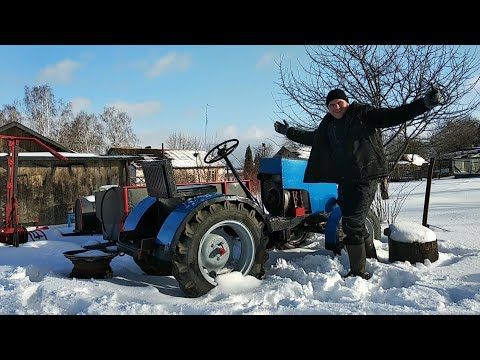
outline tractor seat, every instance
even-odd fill
[[[150,196],[160,198],[165,198],[188,197],[217,192],[216,185],[204,184],[176,185],[170,160],[166,159],[160,159],[162,160],[146,161],[142,163],[143,170],[145,178],[147,193]]]

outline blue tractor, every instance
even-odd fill
[[[325,233],[325,248],[339,255],[342,248],[341,213],[336,203],[337,184],[317,183],[302,183],[306,160],[273,157],[261,159],[258,177],[261,188],[261,205],[241,180],[228,158],[240,142],[236,139],[230,139],[217,145],[206,154],[204,162],[208,164],[224,160],[244,191],[245,196],[222,194],[213,185],[176,185],[169,160],[148,161],[143,163],[148,196],[132,209],[125,221],[117,243],[118,250],[131,256],[144,272],[153,275],[173,275],[186,295],[190,297],[202,296],[217,285],[216,279],[219,275],[235,271],[261,278],[265,273],[264,266],[268,258],[268,250],[275,247],[282,249],[300,246],[311,233]],[[367,218],[367,229],[374,238],[380,238],[380,224],[374,212],[370,211]]]

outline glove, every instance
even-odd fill
[[[430,109],[436,106],[440,105],[444,103],[444,98],[443,100],[442,92],[437,88],[432,85],[432,89],[428,91],[425,95],[423,99],[426,107]]]
[[[286,135],[289,128],[290,127],[287,121],[283,120],[284,123],[282,124],[281,122],[277,121],[275,122],[274,127],[275,131],[283,135]]]

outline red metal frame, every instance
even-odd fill
[[[38,139],[37,138],[5,135],[0,135],[0,139],[8,140],[8,145],[10,153],[7,163],[7,176],[6,195],[7,193],[5,212],[5,227],[0,229],[0,242],[11,244],[18,247],[19,243],[28,241],[26,229],[18,223],[17,194],[17,181],[18,159],[18,154],[16,146],[20,141],[33,141],[48,151],[57,158],[61,160],[68,160],[68,159]]]

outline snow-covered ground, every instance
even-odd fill
[[[480,314],[480,240],[478,235],[480,212],[480,178],[462,179],[447,178],[433,181],[428,220],[438,239],[439,257],[437,261],[412,264],[405,262],[388,263],[387,236],[375,241],[379,260],[368,260],[367,270],[374,274],[368,281],[356,277],[342,278],[348,270],[348,256],[344,251],[340,257],[333,257],[331,252],[324,250],[323,234],[312,237],[304,248],[284,251],[271,251],[267,266],[268,270],[264,280],[233,273],[220,276],[218,286],[204,296],[194,299],[184,297],[174,277],[145,276],[129,256],[116,256],[112,261],[113,279],[87,280],[69,278],[73,265],[62,253],[66,251],[80,249],[82,245],[101,239],[101,235],[87,236],[62,236],[61,232],[69,229],[65,227],[52,227],[45,231],[48,240],[31,241],[16,248],[0,244],[0,314]],[[409,183],[411,192],[396,220],[421,224],[426,185],[424,181]],[[391,191],[403,183],[393,183],[389,185]]]

